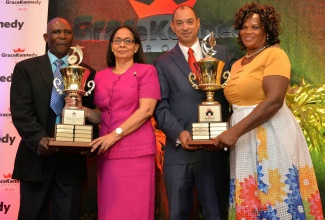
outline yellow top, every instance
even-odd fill
[[[241,65],[242,60],[243,58],[240,59],[233,64],[231,71],[231,76],[230,80],[227,85],[224,89],[224,93],[227,99],[230,104],[235,104],[239,106],[248,106],[257,104],[264,100],[265,94],[262,85],[263,76],[278,75],[283,76],[290,79],[290,74],[291,66],[290,61],[286,53],[282,49],[275,47],[269,47],[256,56],[251,62],[245,65]]]

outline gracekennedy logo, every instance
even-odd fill
[[[17,48],[18,49],[13,49],[13,52],[11,53],[7,53],[5,52],[1,53],[1,57],[5,58],[9,58],[22,59],[30,58],[38,56],[38,54],[34,53],[27,53],[26,54],[25,49]]]
[[[0,117],[11,118],[11,113],[1,113],[0,111]]]
[[[3,143],[7,144],[8,142],[11,146],[13,144],[16,138],[15,136],[11,136],[8,134],[0,136],[0,144]]]
[[[157,15],[172,14],[177,7],[184,5],[187,5],[192,7],[196,4],[196,0],[192,0],[182,1],[181,3],[177,3],[177,1],[173,0],[155,0],[150,3],[145,3],[149,1],[143,0],[129,0],[130,3],[134,9],[140,19],[141,18]]]
[[[24,22],[19,22],[16,18],[16,20],[12,22],[10,21],[0,21],[0,28],[16,28],[14,29],[18,28],[16,29],[21,30],[24,24]]]
[[[4,212],[4,214],[7,214],[9,210],[11,205],[9,204],[5,204],[2,200],[0,203],[0,212]]]
[[[0,179],[0,183],[19,183],[19,180],[12,179],[12,174],[10,173],[6,174],[2,174],[2,178]]]
[[[133,23],[141,38],[143,48],[145,53],[156,52],[163,52],[168,51],[175,46],[178,39],[170,27],[170,24],[174,10],[181,5],[188,5],[193,7],[196,4],[197,0],[178,1],[174,0],[156,0],[152,1],[142,0],[129,0],[130,5],[136,13],[137,17],[137,21],[133,18],[129,19],[129,22]],[[76,39],[79,40],[109,40],[113,30],[122,24],[125,18],[119,17],[115,19],[115,22],[103,19],[93,20],[93,16],[89,15],[81,16],[75,19],[73,31]],[[214,32],[216,38],[229,38],[238,37],[237,33],[232,26],[232,24],[218,23],[212,26],[206,26],[201,22],[198,38],[204,38],[210,31]]]
[[[0,119],[3,118],[11,121],[9,122],[12,123],[12,115],[10,109],[10,108],[7,109],[10,111],[6,112],[0,112]],[[1,140],[0,142],[1,144]]]
[[[0,83],[3,82],[11,82],[12,80],[12,74],[8,76],[1,76],[0,74]]]
[[[42,1],[36,0],[35,1],[31,0],[18,0],[14,1],[6,0],[6,4],[19,5],[19,6],[22,5],[31,5],[31,4],[35,5],[39,5],[43,2]]]
[[[2,174],[0,177],[0,185],[4,191],[15,191],[15,187],[20,183],[20,181],[15,179],[12,179],[12,174],[10,173],[6,173],[8,174]]]

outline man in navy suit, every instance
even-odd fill
[[[175,11],[171,23],[171,27],[177,36],[179,41],[173,49],[157,58],[153,64],[157,69],[160,82],[162,98],[156,107],[155,114],[157,125],[166,135],[167,139],[166,143],[164,161],[164,176],[169,206],[170,220],[185,220],[190,218],[190,212],[193,201],[194,187],[197,189],[198,197],[202,210],[203,218],[207,220],[227,219],[228,193],[229,193],[229,153],[224,151],[220,152],[201,149],[197,146],[191,146],[187,145],[187,141],[192,139],[191,137],[192,123],[198,121],[198,106],[205,99],[205,95],[203,91],[194,89],[188,79],[191,70],[187,62],[189,48],[193,49],[196,60],[200,60],[203,56],[197,35],[200,27],[200,20],[193,9],[188,6],[180,6]],[[228,48],[225,46],[217,44],[214,49],[217,51],[216,58],[225,62],[224,71],[230,70],[230,66],[235,60],[230,56]],[[218,90],[214,98],[222,105],[222,120],[227,121],[229,110],[229,106],[223,94],[223,90]]]
[[[12,83],[10,93],[10,104],[13,123],[22,139],[19,145],[16,156],[14,165],[13,178],[20,180],[20,207],[18,217],[19,220],[43,219],[74,220],[79,220],[82,183],[86,181],[87,173],[87,167],[85,155],[73,154],[60,154],[48,147],[49,139],[54,136],[55,125],[60,113],[56,114],[50,106],[55,67],[55,61],[58,59],[64,62],[63,67],[68,65],[67,59],[70,48],[73,41],[73,35],[71,26],[68,21],[62,18],[55,18],[48,22],[47,33],[43,36],[49,48],[47,53],[41,56],[24,60],[16,64],[13,72]],[[84,98],[83,103],[92,109],[93,96]],[[91,73],[87,80],[94,78],[95,71],[91,69]],[[95,137],[99,131],[94,126]],[[63,105],[59,111],[62,111]]]

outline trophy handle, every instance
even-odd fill
[[[55,78],[53,82],[53,85],[58,93],[61,94],[63,94],[63,91],[57,86],[60,86],[62,82],[59,78]]]
[[[227,71],[223,73],[222,77],[226,80],[221,86],[221,88],[224,88],[226,86],[230,79],[230,73],[231,72]]]
[[[93,80],[92,80],[88,82],[87,85],[87,86],[91,88],[86,92],[84,96],[86,96],[90,95],[93,90],[95,86],[95,84]]]
[[[194,73],[190,73],[188,77],[190,82],[195,89],[199,89],[198,85],[193,81],[196,80],[196,75]]]

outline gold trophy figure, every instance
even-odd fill
[[[55,147],[62,150],[74,153],[79,152],[88,153],[84,150],[92,149],[88,146],[92,139],[92,131],[93,129],[91,125],[85,125],[85,114],[84,110],[80,109],[75,104],[67,106],[63,110],[62,119],[62,123],[56,125],[54,141],[50,141],[49,147]],[[90,73],[88,69],[79,65],[83,58],[82,48],[78,45],[70,48],[74,51],[68,58],[69,66],[65,67],[60,70],[63,80],[56,78],[54,79],[53,84],[58,93],[68,95],[72,99],[76,100],[78,96],[88,96],[93,91],[95,84],[93,80],[89,81],[87,85],[90,89],[87,91],[84,90],[87,79]],[[58,87],[63,83],[63,91]]]
[[[223,131],[227,129],[227,123],[222,121],[221,107],[220,103],[214,100],[214,95],[216,91],[225,87],[230,78],[230,71],[223,72],[224,62],[213,57],[212,56],[217,52],[213,49],[216,44],[216,41],[212,31],[201,41],[201,48],[203,53],[205,57],[199,61],[195,62],[198,70],[198,80],[194,73],[190,73],[189,80],[192,85],[195,89],[199,89],[205,91],[206,99],[198,107],[198,123],[193,123],[192,128],[193,140],[206,140],[216,136]],[[222,79],[225,79],[224,83],[222,83]]]
[[[78,95],[81,96],[88,96],[94,90],[95,84],[93,80],[89,81],[87,85],[90,89],[88,92],[84,91],[85,82],[89,74],[89,70],[79,65],[83,58],[83,53],[81,49],[83,48],[78,45],[75,47],[71,47],[74,51],[68,58],[69,66],[61,69],[60,71],[63,79],[64,87],[64,91],[57,87],[62,83],[60,79],[56,78],[54,79],[53,84],[59,94],[65,93],[73,99],[76,99]],[[66,107],[72,109],[78,108],[74,105]],[[79,62],[77,61],[79,56]]]

